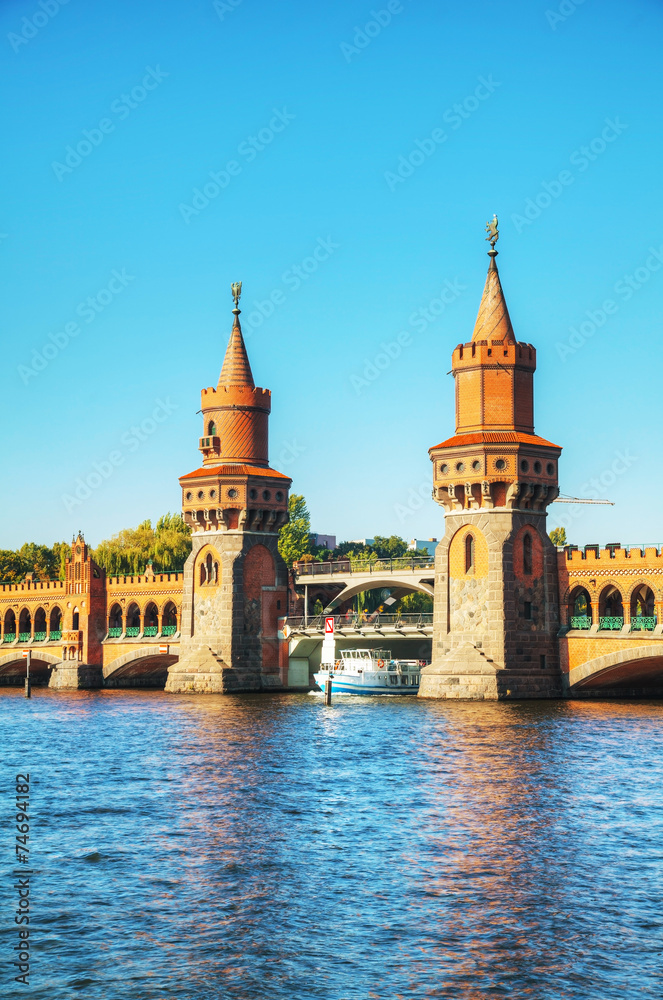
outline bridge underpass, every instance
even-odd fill
[[[336,653],[351,648],[388,649],[397,659],[414,659],[430,662],[432,653],[432,613],[411,614],[361,614],[334,615]],[[289,664],[289,686],[302,686],[313,683],[312,675],[320,666],[325,624],[325,615],[313,617],[288,617],[283,624],[282,636],[288,642]]]
[[[663,636],[650,636],[648,644],[640,645],[631,644],[623,648],[615,648],[616,643],[611,644],[609,639],[600,644],[608,651],[578,664],[568,671],[568,692],[571,697],[589,698],[606,697],[627,697],[658,698],[663,697]]]
[[[163,689],[166,683],[168,668],[179,660],[178,647],[172,648],[168,646],[168,652],[161,652],[159,646],[156,644],[151,646],[133,649],[111,660],[102,668],[103,684],[104,688],[122,688],[137,687]]]
[[[22,655],[22,648],[14,650],[10,653],[0,657],[0,686],[23,686],[26,678],[27,670],[27,661]],[[33,686],[48,686],[53,668],[62,661],[59,657],[42,649],[32,650],[30,671],[31,682]]]

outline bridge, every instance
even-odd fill
[[[320,596],[330,597],[333,590],[334,595],[324,609],[331,612],[357,594],[368,590],[389,589],[393,598],[409,591],[418,591],[432,596],[434,592],[434,556],[412,556],[389,559],[361,560],[351,559],[323,562],[296,562],[292,567],[296,586],[303,586],[305,591],[304,606],[306,616],[309,599],[309,587],[315,587]]]

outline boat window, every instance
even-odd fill
[[[389,680],[392,685],[394,684],[398,684],[398,677],[396,676],[391,676],[390,675]]]

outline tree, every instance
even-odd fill
[[[279,532],[278,549],[286,564],[291,568],[293,563],[298,560],[304,555],[310,552],[310,516],[304,496],[294,494],[289,497],[288,505],[289,521]]]
[[[95,562],[105,570],[108,575],[143,574],[147,565],[151,561],[155,572],[180,572],[191,550],[191,530],[178,513],[174,515],[169,513],[161,517],[154,529],[149,519],[144,521],[135,528],[125,529],[101,543],[91,554]]]
[[[559,546],[564,546],[567,542],[566,531],[564,527],[557,527],[549,532],[549,536],[554,545]]]
[[[388,538],[381,536],[375,536],[373,543],[371,547],[377,554],[379,558],[397,558],[406,554],[407,550],[407,542],[398,536],[393,535]]]
[[[432,613],[433,609],[433,596],[420,592],[412,592],[401,597],[396,606],[396,611],[401,614],[412,613]]]

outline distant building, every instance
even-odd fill
[[[424,549],[427,550],[428,554],[432,556],[433,555],[438,544],[438,540],[435,538],[431,538],[427,540],[413,539],[408,543],[408,551],[412,551]]]
[[[351,544],[358,544],[362,545],[371,546],[374,544],[375,540],[374,538],[365,538],[361,539],[356,539],[350,540]]]
[[[311,533],[310,536],[312,544],[316,546],[321,546],[333,551],[336,547],[336,536],[327,534]]]

